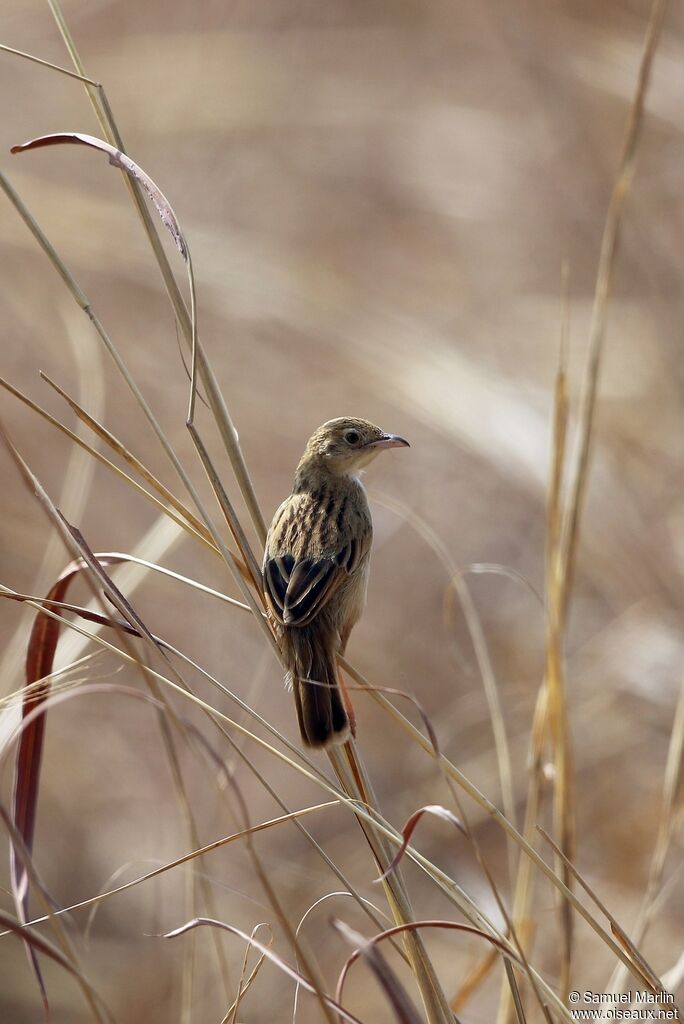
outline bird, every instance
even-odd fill
[[[293,690],[302,742],[310,748],[324,748],[346,742],[354,730],[354,716],[337,669],[337,656],[344,654],[349,637],[365,606],[373,530],[370,509],[360,474],[384,449],[411,446],[403,437],[384,431],[366,419],[340,416],[323,424],[312,434],[296,469],[292,493],[276,510],[267,536],[262,570],[265,606],[286,666],[286,681]]]

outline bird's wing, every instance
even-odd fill
[[[268,551],[264,561],[263,572],[265,591],[271,611],[285,626],[303,626],[309,623],[325,605],[339,586],[357,567],[366,547],[353,539],[332,555],[321,557],[297,557],[291,553],[283,553],[269,557]]]

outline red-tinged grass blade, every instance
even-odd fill
[[[407,848],[414,830],[424,814],[428,813],[439,817],[456,826],[467,839],[473,844],[478,861],[488,881],[500,911],[507,925],[508,930],[513,939],[523,965],[527,973],[536,995],[543,1013],[548,1021],[548,1013],[524,952],[491,872],[488,868],[478,844],[464,817],[465,824],[451,811],[440,805],[427,805],[414,813],[408,820],[402,831],[403,841],[392,863],[384,874],[386,875],[396,867]],[[506,974],[519,1021],[524,1021],[524,1015],[515,977],[507,961],[505,961]],[[447,778],[445,780],[453,793],[453,787]],[[460,810],[461,806],[454,791],[454,795]]]
[[[435,919],[410,922],[390,928],[368,940],[360,936],[363,946],[373,946],[393,936],[406,932],[419,931],[426,928],[433,928],[458,931],[479,936],[496,947],[509,957],[513,956],[505,943],[484,931],[471,925]],[[336,994],[337,1003],[341,1002],[344,986],[349,970],[363,952],[359,947],[351,955],[346,962],[339,976]]]
[[[14,592],[0,591],[0,598],[20,603],[31,603],[60,612],[71,612],[88,621],[101,625],[122,630],[133,636],[140,637],[141,633],[122,620],[115,619],[81,606],[67,602],[62,602]],[[36,690],[40,691],[40,686],[35,686],[32,691],[27,694],[28,699],[32,700]],[[164,642],[157,638],[156,642],[162,646]],[[53,619],[59,628],[60,623]]]
[[[350,692],[361,692],[399,697],[408,701],[412,704],[418,713],[423,723],[435,757],[439,759],[441,755],[437,734],[429,717],[420,702],[413,693],[393,687],[380,687],[370,683],[347,661],[345,657],[340,655],[338,659],[338,666],[346,671],[349,676],[357,681],[357,685],[344,684],[346,689]]]
[[[71,965],[94,1017],[98,1024],[104,1024],[105,1020],[100,1006],[94,995],[94,991],[84,980],[73,945],[58,916],[60,912],[56,902],[48,891],[24,845],[23,841],[12,822],[9,812],[0,803],[0,816],[6,827],[15,848],[20,852],[35,891],[38,892],[48,912],[45,919],[49,922],[56,934],[61,951]],[[37,951],[27,943],[23,944],[30,952],[30,960],[33,965],[39,984],[45,1018],[50,1020],[50,1009],[46,991],[41,984],[42,976],[38,966],[38,958]],[[25,928],[31,928],[34,922],[21,922]]]
[[[79,133],[57,133],[36,138],[20,145],[16,145],[11,148],[11,153],[16,154],[43,147],[66,144],[80,145],[96,149],[106,154],[111,164],[124,171],[137,181],[151,200],[163,223],[170,233],[184,260],[188,261],[189,251],[179,223],[170,204],[162,192],[149,176],[127,155],[108,143],[90,135]]]
[[[391,872],[395,870],[402,858],[410,842],[414,831],[422,817],[426,814],[434,815],[456,826],[463,835],[468,839],[468,834],[458,817],[446,808],[440,805],[426,805],[412,814],[407,821],[402,830],[402,842],[395,856],[384,873],[375,882],[384,881]]]
[[[34,717],[22,734],[17,754],[12,804],[12,819],[28,851],[32,852],[46,718],[44,713]],[[50,691],[50,683],[36,687],[32,686],[52,673],[55,653],[61,627],[60,623],[50,616],[39,612],[33,625],[27,650],[25,677],[27,687],[31,687],[22,707],[22,717],[25,718],[45,701]],[[21,866],[13,846],[11,852],[11,874],[13,890],[20,918],[26,915],[28,907],[28,892],[26,875]],[[46,603],[62,605],[71,581],[84,566],[72,562],[48,592]],[[107,564],[116,564],[117,558]]]
[[[220,921],[206,918],[197,918],[163,935],[162,938],[173,938],[184,934],[192,929],[199,927],[211,927],[223,929],[238,937],[258,950],[285,974],[293,980],[299,983],[301,987],[315,994],[314,986],[307,979],[304,975],[285,961],[268,947],[255,938],[242,931],[236,927]],[[337,1013],[342,1019],[348,1021],[352,1024],[363,1024],[360,1020],[348,1011],[330,996],[324,995],[323,998],[327,1006]]]
[[[65,530],[69,533],[87,568],[102,587],[103,591],[107,597],[133,628],[138,630],[140,636],[144,637],[155,646],[158,646],[152,635],[130,604],[104,569],[103,565],[89,546],[78,528],[71,525],[60,512],[56,510]]]
[[[28,854],[32,854],[46,722],[46,709],[36,714],[49,696],[51,685],[49,681],[37,686],[33,685],[51,675],[61,626],[59,621],[41,612],[37,616],[32,629],[28,645],[25,675],[27,692],[22,704],[22,718],[27,725],[22,731],[17,752],[12,800],[12,820]],[[19,921],[23,923],[28,919],[29,894],[28,873],[21,854],[14,843],[10,843],[10,873],[12,889]],[[62,604],[70,584],[82,566],[72,562],[48,593],[47,602]],[[46,990],[34,947],[27,942],[25,946],[28,958],[37,981],[47,1018],[49,1012]]]
[[[93,999],[103,1010],[108,1020],[113,1021],[111,1013],[104,1005],[101,998],[77,968],[50,942],[4,911],[0,910],[0,926],[21,938],[23,942],[29,946],[34,954],[40,953],[52,959],[73,976],[87,989]],[[49,1010],[46,1005],[46,1019],[49,1019]]]
[[[343,922],[338,920],[333,920],[333,925],[336,929],[348,942],[356,947],[353,956],[363,958],[366,963],[375,976],[389,1003],[392,1008],[395,1019],[401,1024],[422,1024],[421,1018],[395,973],[389,966],[376,947],[376,944],[352,929]]]

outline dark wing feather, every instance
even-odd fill
[[[285,625],[296,626],[306,625],[324,605],[331,594],[347,574],[347,570],[338,564],[335,558],[303,559],[295,562],[291,555],[266,559],[264,566],[264,581],[273,611]]]
[[[264,584],[273,604],[282,616],[285,600],[290,574],[295,561],[292,555],[287,555],[268,559],[264,562]]]

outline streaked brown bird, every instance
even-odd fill
[[[386,433],[365,419],[344,417],[325,422],[310,438],[296,471],[292,494],[277,508],[267,537],[263,568],[264,591],[270,616],[288,671],[288,681],[292,683],[301,735],[307,747],[324,747],[345,741],[350,733],[351,707],[341,693],[336,658],[345,651],[349,636],[365,605],[372,534],[372,521],[366,494],[358,474],[384,449],[409,446],[403,437]]]

